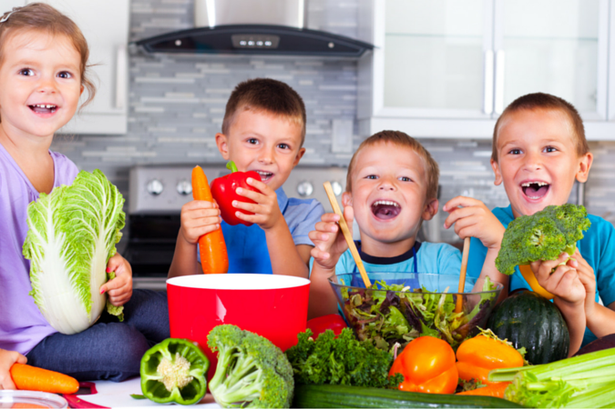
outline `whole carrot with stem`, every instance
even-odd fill
[[[199,245],[201,261],[203,273],[208,274],[216,274],[227,273],[228,269],[228,258],[226,246],[221,228],[204,235],[199,238]],[[198,200],[213,201],[207,178],[200,166],[194,166],[192,174],[193,199]]]
[[[79,387],[78,381],[73,377],[57,372],[40,368],[25,364],[14,363],[10,370],[10,374],[17,389],[22,390],[28,390],[55,393],[72,394],[78,391]]]

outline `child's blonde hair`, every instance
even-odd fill
[[[32,3],[22,7],[15,8],[11,11],[4,13],[0,19],[0,42],[0,66],[3,62],[5,57],[3,47],[6,41],[13,35],[27,30],[47,33],[53,36],[58,35],[63,35],[70,39],[81,58],[80,65],[80,71],[81,85],[85,87],[88,92],[88,99],[83,103],[82,107],[88,104],[94,97],[96,90],[94,84],[88,77],[86,72],[89,55],[89,50],[86,39],[77,25],[68,17],[61,13],[50,5],[43,3]]]
[[[398,146],[407,147],[416,152],[423,162],[427,178],[427,187],[426,198],[429,199],[437,198],[437,194],[439,177],[439,166],[428,151],[415,139],[403,132],[399,131],[384,130],[369,137],[362,142],[353,156],[351,160],[348,168],[346,186],[346,191],[351,193],[352,189],[351,183],[352,181],[352,174],[358,153],[365,148],[381,143],[390,143]]]
[[[297,92],[284,82],[268,78],[255,78],[239,83],[232,92],[227,103],[222,126],[222,133],[227,135],[237,112],[245,110],[263,110],[270,113],[284,117],[301,127],[301,146],[303,145],[306,131],[306,112],[304,102]]]
[[[589,147],[585,135],[583,123],[579,113],[573,105],[561,98],[547,93],[532,93],[520,97],[510,103],[500,116],[497,121],[494,128],[492,143],[492,154],[491,159],[498,163],[497,140],[500,125],[505,117],[513,113],[523,110],[557,110],[568,116],[571,125],[576,138],[577,154],[581,156],[589,152]]]

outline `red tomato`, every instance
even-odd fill
[[[343,318],[338,314],[330,314],[308,320],[307,324],[307,328],[311,329],[313,333],[313,337],[315,338],[326,330],[329,329],[333,330],[336,336],[340,334],[343,328],[346,328],[347,326]]]

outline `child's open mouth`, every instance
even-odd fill
[[[275,173],[258,170],[255,171],[260,175],[261,179],[262,182],[266,182],[272,178],[274,174]]]
[[[386,200],[376,200],[371,206],[372,213],[379,219],[385,220],[389,220],[394,218],[398,216],[401,211],[401,208],[399,204],[395,202]]]
[[[525,182],[521,184],[521,189],[522,187],[523,192],[528,198],[533,199],[540,199],[546,195],[550,188],[550,184],[544,182],[538,181],[533,182]]]
[[[52,104],[37,104],[33,105],[29,105],[29,108],[33,111],[38,114],[50,114],[54,113],[57,109],[57,106]]]

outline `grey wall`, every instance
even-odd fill
[[[315,58],[218,56],[148,56],[134,53],[130,59],[130,100],[128,134],[124,136],[57,136],[51,148],[66,154],[82,169],[91,170],[99,167],[126,195],[128,188],[128,171],[134,164],[166,164],[170,163],[195,164],[222,161],[214,143],[214,134],[219,131],[226,101],[234,85],[249,78],[269,77],[285,81],[300,93],[306,104],[308,118],[306,144],[307,152],[301,164],[322,165],[347,165],[351,155],[330,153],[332,119],[354,119],[356,115],[357,81],[356,61]],[[493,185],[493,175],[489,164],[490,142],[465,140],[422,140],[441,166],[441,204],[460,193],[483,200],[489,207],[507,205],[504,189]],[[131,0],[131,41],[158,34],[193,27],[193,0]],[[615,143],[591,143],[596,162],[585,190],[586,204],[590,212],[615,222],[615,186],[609,181],[615,167]],[[309,28],[320,29],[356,38],[358,0],[310,0],[308,14]],[[452,231],[441,231],[441,240],[451,241],[457,239]],[[358,145],[365,135],[358,135],[355,124],[354,146]],[[440,224],[446,215],[441,215]]]

